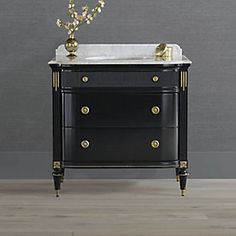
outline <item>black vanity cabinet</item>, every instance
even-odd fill
[[[89,65],[51,64],[52,69],[53,101],[53,174],[56,192],[60,189],[66,167],[67,168],[175,168],[177,179],[180,183],[180,188],[183,196],[186,187],[188,162],[187,157],[187,104],[188,82],[188,68],[190,64],[144,65]]]

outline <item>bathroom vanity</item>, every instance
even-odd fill
[[[52,72],[53,123],[53,177],[57,195],[63,181],[65,169],[76,168],[175,168],[177,179],[180,183],[180,188],[183,196],[186,188],[188,162],[187,155],[187,123],[188,69],[191,63],[182,53],[181,48],[177,45],[173,45],[173,56],[170,60],[155,59],[155,52],[156,44],[146,44],[118,45],[81,45],[75,58],[67,58],[64,46],[60,46],[56,51],[56,58],[49,62]]]

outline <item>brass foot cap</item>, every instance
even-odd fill
[[[56,197],[59,197],[59,190],[56,190]]]
[[[181,196],[185,196],[186,190],[181,190]]]

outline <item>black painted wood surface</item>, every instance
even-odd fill
[[[99,163],[109,162],[113,164],[118,163],[132,163],[134,164],[139,162],[148,163],[152,162],[152,163],[164,161],[176,161],[178,158],[178,129],[174,128],[86,128],[81,129],[71,128],[65,128],[64,148],[64,161],[85,162],[95,162]],[[153,140],[158,140],[160,144],[159,148],[155,149],[150,145]],[[88,148],[84,149],[81,145],[82,140],[88,140],[90,144]]]
[[[182,195],[186,185],[187,175],[187,167],[180,162],[188,161],[187,154],[187,112],[188,82],[185,80],[183,88],[183,72],[188,72],[189,65],[136,65],[129,66],[113,65],[90,66],[74,65],[51,65],[53,72],[58,72],[58,82],[56,88],[53,88],[53,161],[59,162],[60,166],[54,169],[53,173],[56,191],[60,189],[60,183],[63,179],[64,173],[64,168],[168,168],[176,168],[176,173],[180,176]],[[89,107],[89,113],[84,115],[81,111],[81,107]],[[157,114],[153,114],[152,109],[156,105],[161,111]],[[158,141],[159,146],[155,148],[151,143],[154,140]],[[86,140],[89,145],[85,148],[81,143]],[[87,81],[83,81],[82,77],[88,77]],[[154,76],[158,77],[157,81],[152,80]]]
[[[111,90],[101,91],[97,90],[95,91],[83,90],[75,92],[69,92],[63,93],[64,125],[67,127],[178,127],[178,93],[159,93],[140,91],[142,92],[131,91],[127,92]],[[155,106],[159,107],[160,111],[159,114],[153,114],[151,109]],[[89,113],[85,115],[81,112],[81,108],[85,106],[89,108]]]
[[[189,65],[170,65],[156,66],[152,65],[122,66],[99,66],[51,65],[53,71],[58,71],[60,78],[59,89],[53,91],[54,143],[53,141],[54,161],[59,160],[62,164],[67,161],[76,162],[83,160],[80,144],[80,140],[87,137],[94,141],[97,136],[96,148],[92,147],[90,151],[86,150],[89,154],[87,158],[98,165],[103,165],[103,162],[120,163],[127,161],[133,163],[138,162],[142,163],[155,161],[153,156],[145,150],[144,138],[149,145],[153,131],[160,136],[162,144],[156,151],[157,162],[165,162],[176,160],[187,160],[187,87],[184,92],[180,86],[180,71],[187,71]],[[104,154],[104,159],[100,159],[96,157],[96,153],[100,155],[105,151],[107,142],[109,144],[108,153],[115,159]],[[81,106],[87,106],[91,109],[88,115],[81,114]],[[157,116],[151,113],[151,108],[156,105],[160,108],[160,112]],[[133,145],[137,147],[133,153],[127,153],[122,151]],[[143,134],[141,139],[131,138],[136,136],[140,132]],[[85,83],[81,80],[85,75],[90,79]],[[146,152],[152,158],[147,161],[144,157]],[[152,76],[158,76],[158,81],[153,83]],[[124,139],[121,139],[122,132],[124,132]],[[172,135],[166,130],[172,130]],[[114,137],[110,139],[107,141],[107,137]],[[111,155],[112,151],[117,155]]]
[[[72,70],[72,71],[65,70],[62,72],[61,83],[63,89],[69,88],[83,87],[87,88],[94,87],[102,88],[107,87],[125,87],[123,88],[132,87],[164,87],[173,88],[178,86],[178,71],[171,70],[163,71],[158,70],[153,72],[145,71],[132,71],[130,72],[127,68],[127,71],[113,70],[115,71],[76,71]],[[156,82],[153,82],[152,77],[156,76],[160,79]],[[88,82],[83,82],[82,79],[84,76],[88,77]]]

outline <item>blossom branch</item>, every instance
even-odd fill
[[[68,30],[68,34],[71,35],[75,33],[75,31],[77,31],[81,25],[85,23],[90,24],[98,14],[99,13],[101,13],[102,9],[105,5],[105,0],[99,0],[95,8],[90,11],[92,12],[89,12],[89,8],[87,5],[82,7],[82,13],[81,15],[76,11],[75,6],[75,0],[70,0],[68,8],[68,13],[67,11],[68,16],[72,18],[72,22],[65,22],[59,19],[57,21],[57,26],[61,28],[63,27],[64,28],[67,30]]]

